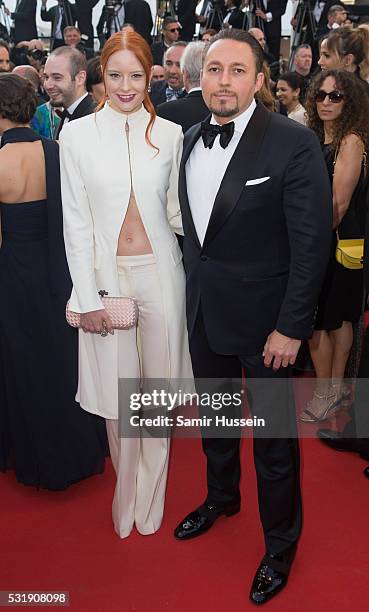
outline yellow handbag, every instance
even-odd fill
[[[348,239],[340,239],[339,237],[338,230],[336,230],[337,242],[335,255],[337,262],[346,268],[356,270],[363,269],[364,257],[364,238]],[[367,169],[367,155],[365,149],[363,152],[363,161],[364,177],[366,177]],[[339,149],[339,145],[336,150],[333,165],[335,167],[336,162]]]
[[[338,239],[335,256],[336,255],[337,262],[346,268],[351,269],[363,269],[364,243],[364,239],[358,238],[360,239]]]

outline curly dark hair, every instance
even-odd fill
[[[335,81],[337,89],[344,94],[344,102],[342,112],[338,118],[334,121],[334,137],[330,148],[335,151],[339,146],[345,136],[353,133],[360,137],[364,144],[366,151],[369,147],[369,121],[367,105],[368,94],[367,93],[367,88],[360,78],[347,71],[329,70],[320,73],[312,82],[308,90],[305,106],[308,120],[307,124],[317,135],[321,143],[324,144],[324,125],[317,112],[316,96],[327,77],[332,77]]]
[[[34,87],[29,80],[14,74],[2,73],[0,76],[0,117],[8,120],[15,124],[28,124],[34,115],[37,107],[37,100]]]

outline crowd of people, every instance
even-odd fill
[[[362,344],[364,310],[369,286],[369,255],[362,250],[367,229],[369,122],[369,26],[347,24],[347,10],[339,4],[326,7],[326,28],[319,15],[318,57],[313,44],[303,43],[293,50],[293,62],[279,63],[280,21],[287,2],[270,0],[255,10],[261,25],[246,32],[241,2],[226,0],[224,13],[217,11],[209,18],[213,5],[205,1],[200,16],[177,1],[178,15],[164,18],[159,41],[151,40],[153,23],[144,0],[130,0],[102,13],[98,28],[101,50],[95,53],[90,21],[93,4],[61,2],[48,9],[43,0],[41,18],[52,23],[51,47],[47,52],[33,28],[28,39],[16,35],[12,45],[0,39],[0,233],[0,471],[14,469],[19,482],[56,491],[103,470],[109,451],[117,477],[112,510],[115,531],[123,539],[135,528],[143,535],[156,532],[162,523],[170,446],[170,429],[150,437],[143,426],[130,435],[121,427],[130,411],[127,388],[135,384],[140,392],[154,381],[172,391],[205,391],[202,381],[210,381],[211,392],[229,391],[229,381],[263,381],[252,388],[252,412],[265,419],[269,432],[253,437],[261,520],[267,549],[252,582],[250,597],[255,604],[265,603],[286,585],[302,528],[297,423],[326,424],[344,408],[351,417],[342,432],[326,427],[316,432],[322,442],[334,449],[356,452],[369,461],[368,394],[360,388],[353,402],[352,380],[369,378],[369,330]],[[207,532],[221,515],[230,516],[240,511],[240,435],[209,436],[203,431],[203,448],[207,461],[207,498],[177,525],[174,536],[182,542]],[[298,363],[301,343],[308,347],[316,378],[313,396],[296,414],[285,385]],[[139,312],[137,328],[116,329],[104,300],[106,296],[134,298]],[[81,318],[78,331],[66,323],[66,303]],[[347,241],[356,243],[359,256],[343,251],[350,264],[338,258]],[[21,0],[13,16],[16,26],[23,8]],[[238,416],[236,406],[224,407],[227,415]],[[192,40],[197,20],[200,24],[200,39]],[[200,416],[210,417],[212,412],[199,407]]]

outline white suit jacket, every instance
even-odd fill
[[[119,295],[116,255],[119,235],[128,207],[131,186],[129,156],[131,161],[133,190],[141,217],[155,256],[166,314],[166,323],[170,360],[167,372],[163,373],[163,378],[176,379],[193,378],[189,353],[185,313],[185,280],[181,253],[174,231],[182,233],[181,217],[178,196],[178,171],[182,147],[182,132],[180,126],[156,117],[150,137],[159,152],[145,141],[145,132],[150,116],[144,108],[131,115],[123,115],[106,104],[101,111],[69,123],[64,128],[60,136],[61,177],[65,242],[67,258],[73,283],[70,309],[81,313],[101,309],[102,305],[98,291],[104,289],[111,296]],[[79,333],[79,385],[77,399],[86,410],[110,418],[117,418],[118,357],[117,334],[102,339],[100,335]],[[127,120],[129,127],[129,151],[125,130]]]

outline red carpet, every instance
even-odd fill
[[[238,612],[257,609],[247,600],[251,578],[263,553],[262,536],[258,518],[250,439],[243,442],[242,512],[231,518],[221,518],[209,533],[199,539],[183,543],[173,540],[172,531],[179,519],[204,499],[205,467],[199,440],[176,440],[173,445],[165,518],[161,529],[156,535],[144,537],[134,533],[127,539],[121,541],[113,531],[110,514],[113,485],[113,471],[109,463],[105,474],[75,485],[67,492],[53,493],[26,488],[16,482],[13,474],[0,475],[1,507],[0,590],[69,590],[71,602],[70,609],[89,612],[183,612]],[[303,440],[303,484],[305,515],[303,536],[287,589],[266,606],[266,610],[283,612],[291,610],[308,612],[368,610],[369,592],[369,536],[368,523],[369,483],[361,473],[366,464],[356,456],[331,451],[315,440]]]

